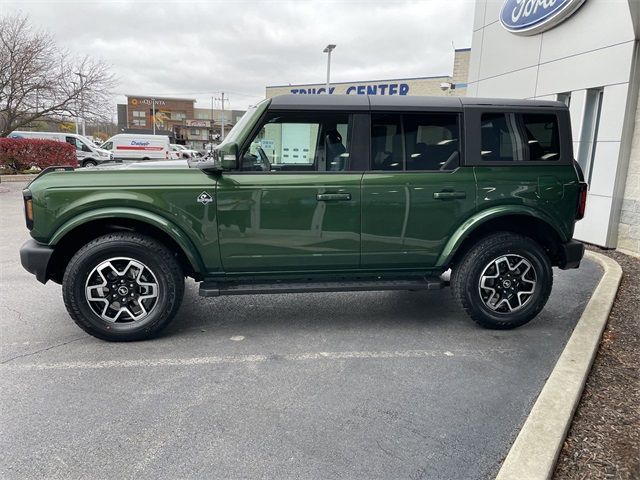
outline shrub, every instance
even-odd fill
[[[43,169],[50,166],[78,166],[75,147],[68,143],[50,140],[31,139],[19,138],[0,138],[0,166],[4,166],[15,171],[20,171],[28,169],[34,166]]]

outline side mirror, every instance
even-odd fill
[[[238,167],[238,146],[234,142],[223,148],[219,153],[220,157],[220,164],[223,170],[236,170]]]

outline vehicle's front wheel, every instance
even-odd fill
[[[97,162],[94,160],[87,160],[83,162],[83,167],[88,168],[94,167],[97,166]]]
[[[545,305],[552,289],[553,275],[551,263],[546,252],[539,244],[529,237],[508,232],[500,232],[483,238],[465,253],[458,265],[454,266],[451,280],[452,292],[456,300],[474,321],[485,328],[508,329],[523,325],[535,317]]]
[[[162,244],[148,236],[127,232],[116,232],[96,238],[78,250],[67,266],[63,280],[63,298],[69,314],[80,327],[93,336],[110,341],[129,341],[146,339],[154,336],[170,323],[179,308],[184,292],[184,276],[179,264],[173,254]]]

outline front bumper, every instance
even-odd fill
[[[43,284],[47,282],[47,272],[51,257],[54,251],[51,247],[37,243],[34,239],[30,239],[23,244],[20,250],[20,257],[22,266],[29,272],[35,275],[37,280]]]
[[[568,242],[560,245],[559,254],[559,268],[564,270],[578,268],[583,257],[585,249],[584,244],[578,241],[572,240]]]

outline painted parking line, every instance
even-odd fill
[[[493,354],[510,354],[518,351],[514,349],[485,349],[481,350],[466,350],[460,351],[438,350],[373,351],[316,352],[309,353],[237,355],[178,358],[143,359],[101,361],[91,362],[80,361],[70,362],[34,363],[16,364],[5,364],[0,366],[0,371],[72,370],[123,368],[175,367],[226,364],[253,364],[274,361],[293,361],[379,359],[412,359],[441,357],[445,358],[466,357],[481,357]]]

